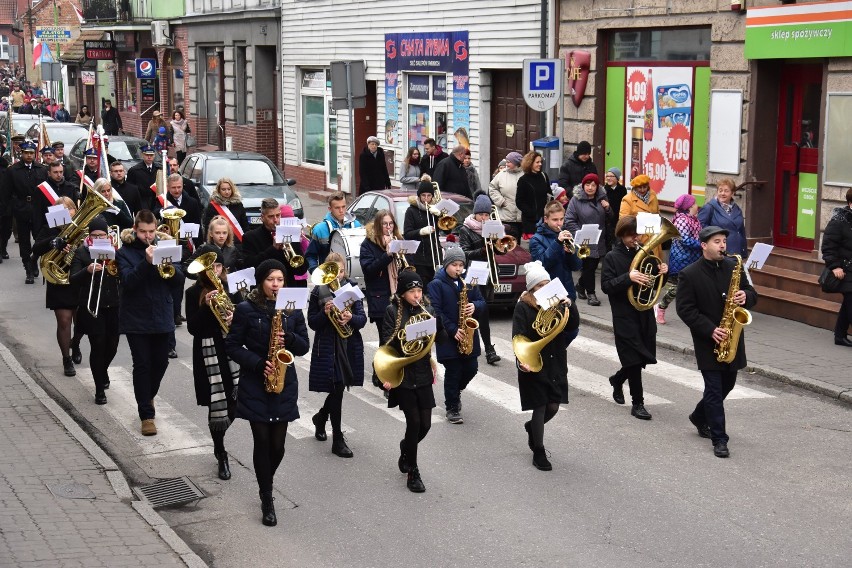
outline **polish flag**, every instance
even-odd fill
[[[76,5],[72,4],[71,4],[74,11],[80,24],[84,24],[85,20],[82,12]]]

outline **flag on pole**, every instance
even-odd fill
[[[37,36],[34,36],[33,41],[33,69],[35,69],[38,63],[49,63],[56,62],[47,43],[42,42]]]
[[[78,20],[80,24],[84,24],[85,20],[82,12],[77,6],[72,3],[72,8],[73,8]]]

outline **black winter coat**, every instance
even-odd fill
[[[846,272],[840,292],[847,293],[852,293],[852,207],[835,208],[831,218],[825,230],[821,249],[826,266],[830,269],[841,268]]]
[[[71,183],[65,182],[64,179],[58,184],[49,179],[45,180],[59,197],[68,197],[77,203],[79,197],[78,192],[78,187]],[[40,216],[42,224],[46,224],[45,214],[48,212],[48,208],[52,205],[45,195],[40,189],[36,188],[36,193],[33,199],[34,207],[34,215]]]
[[[279,422],[291,422],[299,418],[298,403],[298,382],[295,364],[287,367],[283,391],[278,394],[265,392],[264,368],[267,359],[274,302],[263,300],[259,290],[255,290],[249,295],[249,299],[237,305],[229,332],[225,340],[227,354],[240,366],[236,416],[252,422],[274,423]],[[285,348],[297,357],[306,355],[309,348],[309,340],[303,312],[297,310],[291,315],[282,314],[282,329],[285,333]]]
[[[458,341],[454,338],[459,328],[459,304],[461,291],[456,282],[449,277],[444,268],[440,268],[427,286],[428,295],[436,316],[441,322],[441,327],[446,331],[444,340],[435,342],[437,359],[440,364],[450,360],[471,357],[475,359],[481,354],[478,329],[474,333],[472,343],[473,349],[470,355],[459,354]],[[480,320],[486,309],[486,303],[477,287],[468,288],[467,294],[469,303],[473,304],[475,309],[472,318]]]
[[[67,285],[59,285],[46,282],[46,308],[53,310],[58,309],[73,309],[77,307],[78,303],[78,286],[74,283]],[[44,224],[37,235],[32,247],[32,253],[34,260],[45,254],[53,248],[52,242],[60,233],[64,227],[50,227]]]
[[[565,188],[570,197],[573,188],[582,182],[583,177],[590,173],[598,174],[597,168],[590,158],[587,162],[581,161],[577,156],[576,150],[562,165],[560,169],[558,182],[560,187]]]
[[[716,345],[712,338],[712,333],[722,320],[725,302],[736,260],[727,258],[720,262],[708,260],[702,257],[679,272],[676,307],[678,316],[690,329],[693,339],[695,354],[699,370],[738,370],[744,368],[747,363],[745,348],[745,332],[741,334],[735,359],[730,364],[717,362],[714,352]],[[745,273],[741,270],[740,289],[746,292],[745,308],[750,309],[757,303],[758,295],[749,283]]]
[[[364,377],[364,346],[360,331],[366,324],[367,320],[362,301],[355,302],[350,308],[352,316],[348,324],[353,330],[352,335],[345,340],[341,339],[324,311],[325,302],[332,298],[332,293],[326,285],[314,286],[309,299],[308,310],[308,326],[315,331],[313,340],[309,378],[309,390],[313,392],[332,392],[335,383],[344,383],[348,386],[362,386]],[[341,366],[344,356],[348,362],[352,375],[350,380],[345,380]],[[354,285],[355,281],[347,281]]]
[[[114,195],[116,191],[128,206],[132,215],[135,216],[143,207],[139,188],[125,180],[123,183],[119,184],[112,180],[113,194]],[[153,194],[149,189],[146,190]]]
[[[116,259],[118,263],[121,286],[122,301],[120,307],[120,333],[125,334],[148,334],[171,333],[175,330],[174,319],[173,298],[172,294],[176,287],[181,289],[185,280],[180,264],[174,264],[175,276],[169,280],[160,277],[157,267],[146,260],[147,245],[135,237],[135,233],[129,232],[127,239],[133,239],[117,250]]]
[[[121,118],[118,111],[115,107],[111,107],[101,112],[101,116],[104,130],[106,134],[111,136],[120,134],[118,133],[123,127]]]
[[[234,379],[227,358],[225,346],[225,340],[219,323],[209,305],[201,301],[202,295],[208,292],[198,282],[187,289],[185,295],[185,306],[187,318],[187,331],[193,336],[192,357],[194,386],[196,401],[199,406],[211,406],[211,392],[209,378],[207,374],[203,351],[202,340],[212,338],[217,357],[219,370],[225,394],[228,400],[232,399],[234,387]]]
[[[464,251],[466,259],[466,265],[469,266],[471,261],[487,261],[487,256],[485,248],[485,239],[478,233],[463,224],[462,224],[458,231],[459,241],[460,248]]]
[[[133,166],[127,171],[126,182],[131,184],[137,187],[140,197],[142,209],[148,209],[156,213],[160,210],[160,206],[155,194],[150,188],[156,181],[156,172],[162,168],[156,163],[152,165],[152,170],[149,172],[145,163],[141,162]]]
[[[399,330],[395,327],[398,307],[401,303],[403,312],[401,317],[400,330],[404,329],[410,317],[414,314],[421,313],[421,308],[410,306],[405,300],[396,295],[388,306],[384,316],[382,336],[386,338],[394,336],[389,345],[401,353],[400,342],[396,335]],[[416,361],[404,367],[404,373],[402,383],[396,388],[414,389],[422,387],[431,387],[433,380],[432,371],[429,354]],[[441,322],[439,318],[435,325],[437,330],[436,343],[442,336]],[[434,310],[430,306],[423,304],[426,311],[435,316]]]
[[[367,238],[361,243],[359,260],[364,278],[365,292],[368,308],[368,314],[371,322],[382,321],[391,297],[389,275],[389,267],[394,260],[393,256]]]
[[[43,215],[35,215],[33,202],[41,192],[36,188],[39,184],[47,179],[47,170],[42,166],[33,162],[30,169],[26,167],[23,161],[18,161],[7,169],[7,182],[9,186],[9,194],[12,199],[12,212],[15,216],[26,217],[31,216],[35,235],[46,222]]]
[[[573,308],[569,316],[569,321],[564,330],[541,350],[540,355],[543,362],[542,370],[536,373],[523,371],[518,368],[518,381],[522,410],[531,410],[551,402],[557,402],[552,398],[558,398],[560,403],[568,403],[567,360],[567,341],[576,329],[580,313]],[[538,313],[538,309],[533,298],[525,291],[515,305],[512,323],[512,337],[520,334],[534,342],[542,338],[532,327]]]
[[[616,348],[622,367],[652,364],[656,364],[656,323],[653,310],[637,311],[629,302],[628,295],[632,282],[629,278],[629,267],[639,249],[628,249],[623,243],[619,243],[604,257],[601,275],[601,290],[609,296],[613,320],[613,327]],[[678,298],[678,304],[682,301]]]
[[[453,193],[473,198],[472,192],[468,180],[468,175],[462,163],[454,155],[450,155],[447,159],[442,160],[435,168],[432,178],[433,181],[438,183],[441,193]]]
[[[432,156],[425,154],[421,157],[420,166],[421,175],[426,174],[432,177],[437,166],[440,162],[448,157],[448,154],[444,153],[443,150],[439,150],[436,155]]]
[[[79,307],[75,324],[79,330],[88,335],[95,335],[107,333],[108,327],[104,317],[108,309],[112,308],[117,310],[120,304],[119,276],[112,276],[107,272],[103,274],[103,280],[100,272],[90,274],[86,268],[94,262],[91,256],[89,248],[84,242],[77,248],[71,265],[70,278],[72,285],[78,289],[78,303]],[[95,299],[100,295],[99,316],[96,320],[89,312],[87,305],[89,298],[91,288],[91,305],[93,309],[99,300]],[[91,282],[94,277],[93,288]]]
[[[431,223],[433,227],[437,218],[428,218],[432,214],[427,211],[419,208],[417,204],[413,204],[406,210],[403,227],[403,236],[405,240],[416,240],[421,241],[416,253],[408,258],[409,262],[415,266],[433,267],[431,239],[431,235],[421,236],[419,230]]]
[[[544,172],[538,173],[525,173],[518,179],[516,198],[516,204],[521,213],[522,231],[526,234],[536,232],[536,224],[543,216],[544,207],[552,198],[549,179]]]
[[[245,234],[242,249],[243,267],[256,267],[265,260],[274,259],[281,262],[287,267],[286,280],[288,287],[307,287],[307,280],[296,280],[293,276],[305,274],[308,268],[307,261],[297,268],[291,268],[284,254],[283,249],[275,249],[273,234],[261,225]],[[300,242],[293,242],[292,246],[296,254],[305,256]]]
[[[616,241],[614,232],[618,219],[622,199],[626,196],[627,192],[626,188],[622,185],[618,183],[613,187],[603,185],[611,210],[615,213],[607,219],[607,228],[605,232],[607,252],[613,247]]]
[[[391,187],[390,179],[387,168],[384,150],[379,146],[374,157],[369,148],[365,147],[359,157],[360,188],[360,192],[375,191],[386,189]]]

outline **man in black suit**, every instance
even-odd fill
[[[55,161],[46,167],[48,174],[48,179],[44,182],[48,186],[43,189],[39,187],[39,191],[34,197],[34,215],[44,218],[50,206],[53,205],[53,198],[48,198],[51,189],[57,197],[70,197],[76,204],[79,198],[78,191],[78,187],[71,183],[66,181],[64,177],[64,167],[60,162]]]
[[[162,168],[154,162],[156,151],[151,145],[146,145],[141,148],[143,161],[131,167],[127,174],[127,181],[138,188],[141,200],[142,209],[149,209],[157,216],[162,208],[157,198],[156,192],[150,188],[156,183],[157,172]]]
[[[702,229],[699,234],[703,256],[680,272],[677,289],[677,312],[682,321],[689,327],[692,335],[697,365],[703,376],[705,387],[703,397],[689,418],[698,431],[699,436],[711,439],[716,457],[724,458],[729,456],[725,426],[724,400],[735,384],[738,370],[747,365],[743,334],[741,334],[731,363],[718,361],[714,351],[720,343],[729,338],[729,329],[720,327],[736,262],[733,258],[726,256],[726,242],[728,231],[717,226],[710,226]],[[739,285],[731,301],[738,307],[751,308],[756,304],[758,297],[740,265]]]
[[[31,257],[32,247],[31,235],[34,237],[46,221],[39,211],[37,220],[33,202],[40,192],[37,186],[47,179],[47,173],[44,167],[35,162],[36,145],[32,141],[26,140],[20,144],[21,152],[21,160],[17,162],[8,169],[8,182],[11,190],[12,210],[17,224],[20,254],[26,273],[26,284],[33,284],[38,271],[35,262]]]
[[[110,170],[111,184],[114,191],[118,192],[122,199],[129,207],[133,215],[139,212],[142,208],[139,190],[136,186],[127,181],[124,165],[119,161],[114,161],[110,166]]]
[[[183,178],[178,174],[172,174],[168,176],[167,185],[167,201],[163,210],[166,211],[171,208],[175,207],[185,211],[185,216],[181,219],[185,223],[193,223],[201,225],[201,209],[198,201],[190,196],[183,193]],[[194,247],[200,246],[202,243],[199,237],[192,239]]]
[[[285,256],[283,243],[276,243],[274,238],[277,226],[280,222],[281,216],[280,207],[278,201],[272,198],[265,198],[261,204],[261,217],[262,225],[245,233],[243,240],[243,253],[244,267],[256,267],[265,260],[272,259],[280,261],[288,268],[286,278],[288,287],[307,287],[307,280],[296,280],[294,276],[305,274],[307,270],[307,262],[296,268],[290,267],[288,258]],[[291,244],[296,255],[305,256],[299,241]]]

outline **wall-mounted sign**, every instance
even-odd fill
[[[157,79],[140,79],[140,101],[142,105],[152,105],[158,101],[158,83]]]
[[[801,4],[755,8],[749,7],[746,17],[745,48],[746,59],[808,58],[842,56],[849,56],[852,43],[852,1],[836,1],[834,2],[810,2]]]
[[[135,61],[135,69],[136,77],[140,79],[152,79],[157,77],[157,59],[137,58]]]
[[[584,97],[590,68],[591,58],[590,52],[583,50],[573,50],[567,54],[567,63],[568,75],[567,92],[572,98],[575,107],[579,107]]]
[[[98,40],[100,41],[84,41],[84,48],[85,58],[88,60],[111,60],[115,59],[116,50],[114,41]]]
[[[523,74],[522,87],[524,99],[529,107],[537,111],[546,111],[556,105],[562,95],[562,81],[563,63],[561,59],[525,59],[523,63]]]
[[[96,81],[96,73],[93,71],[81,71],[81,79],[83,85],[95,85]]]
[[[58,44],[63,45],[69,43],[71,40],[71,31],[70,27],[61,27],[37,26],[35,33],[36,38],[43,42],[51,44]]]

